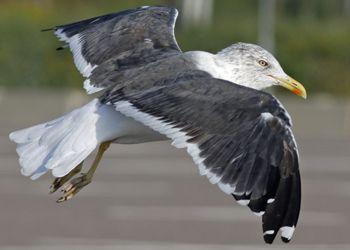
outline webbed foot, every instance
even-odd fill
[[[85,173],[82,173],[81,176],[75,178],[71,180],[63,186],[62,190],[63,194],[57,201],[57,203],[60,203],[69,200],[75,196],[80,190],[91,182],[92,177],[89,177],[89,175]]]
[[[68,174],[64,176],[59,178],[55,178],[55,179],[50,187],[50,193],[54,193],[55,192],[60,188],[68,181],[74,176],[81,171],[81,170],[83,166],[83,162],[81,163],[69,173]]]

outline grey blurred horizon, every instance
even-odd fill
[[[121,249],[125,250],[190,249],[350,249],[350,97],[350,0],[168,0],[156,1],[134,0],[122,1],[108,0],[0,0],[0,212],[0,249]],[[94,96],[87,96],[82,88],[83,78],[76,69],[69,50],[55,51],[62,44],[49,32],[39,32],[44,28],[144,5],[175,5],[180,11],[176,29],[176,36],[182,51],[203,50],[215,53],[233,43],[241,41],[260,44],[273,52],[287,73],[304,84],[308,92],[309,99],[304,100],[282,89],[272,88],[273,92],[286,108],[292,117],[294,125],[293,129],[299,146],[303,190],[302,211],[295,237],[289,245],[284,245],[277,237],[272,247],[263,243],[260,218],[256,217],[198,174],[198,169],[184,151],[174,149],[166,142],[135,145],[113,145],[101,164],[92,183],[72,200],[63,204],[56,204],[57,195],[48,195],[50,183],[54,178],[48,174],[35,182],[21,176],[15,147],[8,139],[8,134],[12,131],[54,119],[89,101]]]

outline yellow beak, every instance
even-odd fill
[[[271,75],[270,76],[278,81],[280,85],[286,88],[295,94],[305,99],[307,98],[307,94],[305,89],[303,85],[294,79],[288,76],[285,78],[276,77]]]

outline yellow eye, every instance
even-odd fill
[[[264,60],[260,60],[258,61],[259,65],[260,65],[264,67],[267,67],[268,65],[268,63]]]

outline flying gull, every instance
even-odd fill
[[[76,67],[85,78],[84,87],[89,94],[99,92],[99,96],[87,104],[55,120],[11,133],[9,138],[16,143],[22,174],[35,180],[50,170],[56,178],[51,187],[51,193],[61,188],[64,194],[57,202],[69,200],[91,181],[100,160],[111,143],[132,144],[154,141],[171,140],[173,146],[186,149],[199,169],[200,174],[206,176],[212,184],[216,184],[224,193],[231,195],[242,205],[248,206],[255,214],[262,217],[263,236],[266,243],[272,243],[279,230],[284,243],[291,240],[299,216],[301,197],[301,189],[297,147],[291,129],[291,120],[287,112],[276,98],[261,90],[274,85],[282,86],[306,99],[306,92],[303,86],[285,73],[276,59],[267,51],[256,45],[244,43],[236,43],[215,54],[201,51],[181,52],[174,35],[174,27],[178,11],[169,7],[141,7],[85,20],[53,28],[55,35],[69,47],[73,54]],[[72,178],[82,170],[83,162],[95,149],[99,150],[90,169],[78,177]]]

